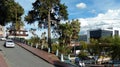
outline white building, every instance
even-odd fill
[[[98,39],[102,37],[111,36],[119,35],[120,37],[120,28],[111,27],[109,28],[104,28],[96,29],[92,29],[87,31],[87,41],[89,44],[90,38]]]

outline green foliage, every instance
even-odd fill
[[[78,19],[76,20],[72,20],[71,25],[73,29],[72,32],[73,32],[72,36],[72,40],[77,40],[79,36],[78,35],[80,31],[80,23]]]
[[[21,19],[22,14],[23,16],[24,10],[18,3],[17,3],[13,0],[1,0],[0,3],[0,19],[1,17],[0,21],[1,23],[0,24],[3,25],[4,25],[10,22],[14,22],[13,23],[17,21],[15,20],[20,21]]]
[[[48,42],[50,49],[52,49],[51,46],[51,31],[50,33],[51,29],[51,26],[57,26],[58,25],[60,20],[64,20],[68,19],[67,6],[66,6],[63,4],[61,4],[60,0],[51,0],[53,1],[49,0],[37,0],[32,4],[33,8],[33,9],[28,12],[28,15],[25,16],[25,22],[26,20],[28,24],[31,24],[36,22],[34,21],[38,21],[38,27],[41,28],[48,28]]]
[[[55,52],[56,52],[57,48],[58,50],[60,46],[58,46],[60,45],[55,43],[53,44],[52,45],[52,51]]]
[[[60,34],[59,33],[60,37],[59,40],[61,41],[58,41],[62,44],[66,44],[66,45],[70,43],[70,40],[73,32],[71,31],[73,30],[69,22],[68,22],[64,24],[62,24],[59,26]]]
[[[113,41],[113,37],[103,37],[99,39],[99,42],[102,43],[112,43]]]
[[[40,42],[40,38],[38,37],[32,37],[27,41],[30,43],[34,45],[41,43]]]
[[[82,45],[81,48],[82,46],[82,50],[86,50],[87,48],[87,43],[83,41],[80,41],[80,45]]]
[[[80,22],[77,20],[72,20],[71,22],[69,21],[64,24],[60,24],[58,30],[59,30],[58,33],[60,35],[59,42],[62,44],[66,44],[67,45],[71,43],[71,41],[74,41],[78,39],[78,35],[80,30]]]
[[[35,22],[36,21],[40,22],[39,23],[39,27],[42,26],[40,25],[45,23],[45,26],[47,24],[48,20],[48,16],[49,12],[51,12],[50,15],[50,19],[53,20],[57,21],[62,19],[66,19],[64,20],[68,19],[67,6],[64,5],[66,4],[62,4],[61,5],[60,0],[51,0],[53,1],[49,0],[37,0],[32,4],[33,8],[33,9],[28,12],[28,15],[26,15],[25,20],[30,24]],[[56,15],[60,17],[61,17],[61,19],[59,18],[55,18]]]
[[[92,40],[91,38],[90,43],[88,46],[88,52],[92,55],[100,55],[102,50],[101,49],[100,45],[98,41],[99,40],[93,39]]]
[[[69,54],[71,51],[72,50],[68,47],[63,45],[59,47],[59,49],[60,53],[65,54]]]
[[[111,48],[111,55],[112,59],[116,60],[120,59],[120,37],[119,36],[115,36],[113,39],[112,45]]]
[[[17,21],[15,24],[15,28],[16,30],[20,30],[20,28],[24,26],[24,23],[20,21]]]
[[[87,53],[81,50],[81,51],[78,56],[79,58],[83,59],[87,57]]]
[[[119,51],[120,47],[120,37],[119,36],[116,36],[112,37],[104,37],[98,40],[92,39],[91,38],[91,42],[88,46],[88,52],[92,55],[96,55],[100,56],[101,54],[101,52],[105,52],[105,55],[110,56],[113,60],[117,60],[120,59],[120,49]]]

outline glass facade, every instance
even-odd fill
[[[112,36],[113,34],[113,32],[111,31],[106,30],[102,30],[101,37],[103,37]]]
[[[80,35],[79,40],[80,41],[87,41],[87,35]]]
[[[113,32],[108,30],[103,30],[100,29],[96,30],[90,31],[90,38],[98,39],[102,37],[111,36],[113,35]],[[117,34],[117,33],[116,32],[116,34]]]
[[[90,38],[92,38],[97,39],[101,37],[101,32],[103,32],[99,29],[100,30],[94,30],[90,31]]]
[[[117,35],[119,35],[119,31],[117,30],[114,31],[115,35],[119,36]]]

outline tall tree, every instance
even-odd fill
[[[18,21],[21,21],[21,16],[23,15],[24,11],[24,9],[17,3],[13,0],[0,0],[0,21],[1,23],[0,24],[3,25],[4,25],[10,22],[15,23]]]
[[[15,29],[19,31],[19,29],[20,31],[22,27],[23,29],[24,23],[21,21],[17,21],[15,24]]]
[[[71,41],[74,41],[78,39],[78,35],[80,30],[80,22],[77,20],[72,20],[71,22],[69,21],[64,24],[60,24],[58,30],[59,30],[58,33],[60,36],[60,38],[59,38],[62,44],[66,44],[67,45],[71,43]]]
[[[70,44],[71,38],[73,33],[73,29],[71,25],[70,26],[70,22],[66,22],[65,24],[60,24],[59,28],[59,32],[60,38],[59,36],[60,45],[66,45]]]
[[[78,19],[76,20],[72,20],[71,25],[73,29],[72,40],[76,41],[77,40],[78,40],[80,29],[80,23]]]
[[[29,11],[27,17],[26,15],[25,20],[29,23],[27,24],[35,23],[33,22],[38,21],[38,25],[40,28],[44,26],[44,28],[48,28],[48,42],[50,49],[51,47],[51,25],[55,25],[59,24],[60,19],[61,20],[65,20],[68,19],[67,6],[64,5],[66,4],[62,4],[61,5],[60,0],[37,0],[31,5],[33,5],[33,9]]]

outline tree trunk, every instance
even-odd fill
[[[56,51],[56,56],[60,55],[59,54],[58,48]]]
[[[70,61],[70,54],[68,54],[68,58]]]
[[[45,46],[41,45],[41,49],[43,49],[43,47]]]
[[[48,53],[50,53],[51,49],[49,47],[48,49]]]
[[[62,53],[61,56],[61,61],[64,62],[64,57]]]
[[[36,44],[36,48],[38,48],[38,44]]]
[[[48,16],[48,45],[50,49],[51,50],[52,50],[51,43],[51,26],[50,15],[50,11],[49,9]]]

